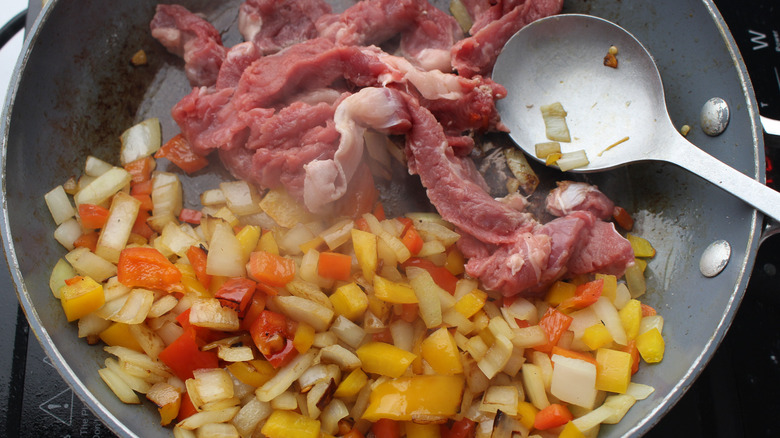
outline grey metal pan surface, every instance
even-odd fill
[[[50,237],[54,227],[42,196],[82,166],[87,153],[114,162],[120,133],[134,122],[150,116],[160,117],[166,139],[178,133],[169,115],[170,107],[190,90],[179,60],[165,52],[149,35],[148,24],[154,13],[155,1],[109,2],[94,0],[50,0],[30,31],[7,98],[0,133],[2,140],[2,231],[6,257],[23,307],[34,333],[62,375],[91,409],[120,436],[168,437],[171,430],[160,428],[156,408],[122,405],[95,372],[103,364],[105,353],[77,338],[77,326],[67,323],[59,303],[52,296],[47,283],[52,265],[66,252]],[[601,437],[638,436],[649,430],[690,386],[721,341],[744,294],[761,235],[762,216],[737,199],[671,165],[641,164],[588,178],[635,215],[637,232],[652,241],[658,252],[649,265],[649,291],[644,299],[665,316],[666,355],[663,363],[644,367],[634,379],[657,388],[650,398],[635,405],[620,424],[602,427]],[[694,127],[688,138],[711,154],[763,183],[763,142],[752,88],[735,44],[713,3],[708,0],[658,0],[653,2],[569,0],[563,11],[592,14],[619,23],[644,43],[659,65],[671,118],[677,126],[687,124]],[[209,17],[223,35],[227,46],[240,42],[235,27],[238,1],[215,2],[190,0],[180,3]],[[717,137],[706,137],[697,126],[701,105],[714,95],[725,99],[731,107],[731,121],[725,133]],[[707,279],[697,269],[701,253],[712,241],[725,239],[732,245],[732,258],[722,274]],[[189,181],[188,199],[226,176],[216,164],[209,171]],[[140,48],[149,53],[150,65],[140,68],[130,66],[129,59]],[[336,11],[352,3],[338,2]],[[433,2],[446,10],[447,1]]]

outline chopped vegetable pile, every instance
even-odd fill
[[[503,298],[464,274],[464,259],[454,244],[460,235],[435,213],[412,213],[389,219],[379,202],[354,218],[315,219],[282,190],[261,193],[244,181],[229,181],[202,194],[200,210],[183,208],[182,182],[176,173],[157,171],[155,158],[169,160],[188,173],[204,167],[180,135],[161,146],[158,121],[148,119],[123,134],[122,168],[88,156],[83,175],[51,190],[45,199],[58,226],[53,236],[69,251],[53,268],[50,284],[69,321],[78,321],[79,336],[110,353],[99,375],[124,403],[139,404],[144,395],[158,409],[162,426],[171,427],[175,436],[266,437],[506,437],[530,435],[572,437],[596,435],[601,424],[617,424],[636,401],[646,398],[654,388],[631,381],[641,363],[661,362],[664,352],[663,317],[638,299],[645,289],[641,258],[621,278],[599,274],[554,283],[543,299]],[[637,257],[654,257],[654,248],[640,236],[628,236]],[[621,208],[614,217],[623,228],[631,228],[631,216]]]

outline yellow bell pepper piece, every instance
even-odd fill
[[[70,285],[67,284],[60,289],[60,299],[68,321],[74,321],[102,307],[105,302],[105,297],[102,285],[89,277],[82,276],[73,278]]]
[[[269,438],[319,438],[320,434],[320,421],[308,417],[292,411],[275,410],[270,416],[261,429],[261,433]]]
[[[356,354],[361,361],[364,371],[396,378],[402,376],[417,355],[387,343],[379,342],[370,342],[360,347],[356,350]]]
[[[419,424],[412,422],[404,422],[404,429],[406,433],[406,438],[441,438],[440,429],[439,424]]]
[[[367,296],[359,286],[355,282],[338,287],[329,298],[337,315],[341,315],[350,320],[356,320],[362,316],[367,308],[369,301]]]
[[[617,283],[617,277],[614,275],[604,274],[600,274],[599,273],[595,274],[595,280],[602,279],[603,281],[602,296],[608,297],[613,303],[616,297]]]
[[[111,346],[120,346],[144,353],[143,349],[136,339],[131,333],[128,324],[116,322],[101,332],[98,335],[103,342]]]
[[[620,319],[629,340],[635,339],[638,335],[642,317],[641,302],[635,299],[631,299],[619,312]]]
[[[257,388],[263,385],[275,375],[276,371],[270,363],[264,360],[252,360],[247,362],[236,362],[228,364],[227,367],[233,376],[240,381],[246,384]]]
[[[484,305],[487,299],[487,294],[479,289],[475,289],[460,298],[454,305],[454,309],[467,318],[471,317],[484,307]]]
[[[422,341],[422,357],[433,369],[437,374],[444,375],[450,375],[462,373],[463,369],[458,348],[453,337],[446,328],[442,327],[434,332]]]
[[[341,381],[334,394],[335,397],[351,397],[357,395],[366,384],[368,381],[368,377],[362,369],[356,367],[346,378]]]
[[[634,252],[635,257],[654,257],[656,251],[652,246],[649,241],[643,238],[629,233],[626,237],[630,244]]]
[[[536,415],[539,411],[534,405],[527,401],[519,401],[517,409],[517,417],[521,424],[522,424],[529,430],[533,428],[534,423]]]
[[[386,418],[401,421],[412,421],[416,416],[435,417],[448,417],[456,414],[460,407],[465,381],[462,375],[452,376],[425,375],[394,379],[378,384],[372,389],[369,399],[369,403],[362,417],[369,421],[375,421],[382,418]]]
[[[221,287],[229,278],[225,276],[217,276],[215,275],[211,277],[211,281],[209,286],[208,293],[207,297],[212,297],[218,292]]]
[[[595,385],[597,390],[600,390],[624,394],[627,389],[631,379],[632,361],[631,353],[605,348],[599,348],[596,354],[596,366],[597,372]]]
[[[191,294],[200,297],[209,297],[213,296],[205,286],[198,280],[192,265],[185,263],[176,263],[175,266],[182,274],[181,282],[184,288],[185,294]]]
[[[646,269],[647,265],[647,261],[643,260],[645,259],[635,258],[634,261],[639,267],[641,272],[644,273]]]
[[[368,297],[368,310],[380,319],[385,320],[389,315],[392,308],[389,304],[383,301],[372,295]]]
[[[386,302],[401,304],[407,304],[418,303],[418,299],[413,289],[408,285],[394,282],[377,275],[374,275],[374,293],[377,298]]]
[[[607,328],[602,323],[598,323],[585,329],[582,336],[582,340],[589,349],[595,351],[602,347],[607,346],[613,342],[612,336]]]
[[[444,267],[451,273],[456,276],[463,274],[465,271],[465,259],[463,255],[457,248],[453,246],[448,252]]]
[[[643,359],[648,363],[655,363],[659,362],[663,359],[665,348],[665,342],[660,332],[655,327],[636,337],[636,347]]]
[[[293,345],[298,352],[298,353],[303,354],[307,352],[311,347],[314,341],[315,331],[313,327],[303,322],[299,322],[294,335],[293,340]]]
[[[575,426],[573,422],[569,421],[564,427],[558,437],[561,438],[585,438],[585,435]]]
[[[557,306],[566,299],[574,297],[576,290],[576,285],[574,284],[561,281],[556,281],[548,290],[545,300],[552,306]]]
[[[248,260],[250,254],[254,251],[258,244],[261,234],[261,228],[258,226],[246,225],[235,235],[240,244],[244,258]]]
[[[279,255],[279,248],[274,236],[273,232],[269,231],[264,231],[259,239],[259,240],[255,249],[257,251],[264,251],[275,255]]]
[[[235,214],[226,206],[222,207],[214,213],[214,217],[217,218],[222,219],[226,222],[232,227],[235,227],[239,225],[239,221]]]
[[[354,228],[351,231],[351,236],[358,264],[361,268],[363,275],[368,281],[372,281],[378,265],[377,240],[377,236],[371,233]]]
[[[323,238],[318,236],[300,245],[299,244],[299,248],[304,254],[310,250],[317,249],[325,242]]]

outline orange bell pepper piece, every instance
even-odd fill
[[[539,322],[538,325],[542,327],[548,336],[548,343],[533,348],[543,352],[550,352],[555,345],[557,344],[561,337],[568,329],[572,322],[573,318],[563,313],[550,306]]]
[[[206,167],[209,163],[207,158],[197,155],[192,149],[189,142],[184,138],[182,134],[178,134],[162,146],[155,154],[154,158],[166,158],[174,164],[189,174],[193,173]]]
[[[565,425],[567,423],[573,419],[573,416],[569,410],[564,406],[560,404],[550,404],[549,406],[539,411],[536,416],[534,422],[534,428],[541,430],[545,430]]]
[[[121,251],[117,268],[117,274],[119,282],[128,287],[139,287],[162,290],[170,292],[180,292],[184,290],[180,283],[182,276],[181,271],[161,253],[157,249],[148,247],[130,247]]]
[[[575,292],[575,296],[562,300],[557,309],[564,312],[573,309],[582,309],[596,302],[602,294],[604,283],[604,279],[598,279],[577,286]]]
[[[151,180],[151,175],[156,166],[156,161],[151,157],[144,157],[126,164],[124,168],[131,176],[131,182],[136,184]]]
[[[78,207],[78,211],[82,226],[86,228],[96,229],[104,227],[109,215],[109,210],[100,206],[92,204],[80,204]]]
[[[187,251],[186,256],[195,272],[195,275],[198,280],[205,288],[209,288],[211,281],[211,275],[208,274],[206,270],[207,264],[207,252],[198,246],[191,246]]]
[[[320,254],[318,262],[318,273],[320,277],[344,281],[350,280],[352,258],[344,254],[328,251]]]
[[[288,258],[273,254],[266,251],[256,251],[251,253],[247,268],[249,275],[255,280],[271,286],[281,287],[293,280],[295,272],[295,265],[293,260]]]

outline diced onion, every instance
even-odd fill
[[[547,138],[550,140],[562,142],[570,142],[571,140],[565,117],[568,115],[559,101],[554,103],[540,106],[540,108],[545,125]]]
[[[67,220],[73,218],[76,213],[62,185],[59,185],[44,195],[44,198],[52,217],[57,225],[61,224]]]
[[[122,133],[120,137],[121,142],[120,159],[122,165],[124,165],[144,157],[150,156],[156,152],[161,146],[161,133],[159,120],[156,118],[150,118],[139,123],[129,128]]]
[[[559,142],[544,142],[535,144],[535,156],[541,159],[545,159],[552,154],[561,153],[561,147]]]
[[[559,167],[561,171],[567,171],[572,169],[584,167],[590,164],[584,149],[565,153],[564,152],[561,156],[556,162],[555,164]]]
[[[70,218],[61,223],[54,231],[53,236],[61,245],[70,251],[75,249],[74,243],[83,233],[82,227],[76,219]]]
[[[98,177],[114,167],[110,164],[91,155],[87,157],[85,164],[85,174],[94,177]]]

